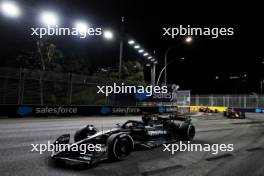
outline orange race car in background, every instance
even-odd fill
[[[218,113],[219,112],[218,109],[214,109],[209,107],[200,107],[199,110],[199,112],[210,113]]]
[[[224,111],[224,116],[226,116],[228,118],[233,119],[231,118],[238,119],[245,119],[245,112],[238,111],[234,108],[228,108],[227,111]]]

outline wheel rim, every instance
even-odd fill
[[[192,140],[194,138],[195,134],[195,130],[194,126],[190,125],[189,124],[188,133],[189,139]]]
[[[131,152],[133,148],[133,144],[131,140],[132,139],[125,137],[127,138],[121,138],[117,140],[116,141],[114,147],[114,152],[117,158],[121,158],[120,159],[125,157],[129,155]]]

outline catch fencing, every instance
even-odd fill
[[[111,94],[107,96],[97,93],[98,89],[97,86],[103,86],[124,83],[127,85],[142,85],[142,83],[123,80],[120,81],[116,80],[111,80],[97,77],[67,73],[61,73],[24,69],[4,68],[0,68],[0,105],[101,105],[124,106],[141,106],[145,103],[136,100],[134,95],[130,94],[125,95]],[[177,97],[172,97],[173,101],[171,103],[169,97],[168,100],[165,104],[173,105],[181,105],[190,106],[190,91],[177,91]],[[145,106],[155,105],[152,103],[146,103]],[[162,104],[159,99],[154,103]],[[175,103],[174,99],[178,100],[176,104]]]
[[[130,95],[120,96],[112,94],[106,97],[104,94],[97,94],[98,89],[97,86],[104,85],[111,85],[115,82],[118,84],[125,83],[129,85],[141,85],[142,83],[137,82],[112,80],[91,76],[82,75],[67,73],[61,73],[23,69],[5,68],[0,68],[0,105],[80,105],[102,105],[125,106],[133,106],[174,105],[187,106],[192,105],[237,107],[244,108],[254,108],[259,107],[264,108],[264,96],[255,94],[256,95],[190,95],[190,91],[183,91],[171,92],[171,96],[166,97],[168,101],[164,102],[158,99],[147,102],[138,102]]]
[[[38,71],[34,70],[22,69],[0,68],[0,104],[11,105],[19,104],[30,105],[54,105],[58,104],[63,105],[92,105],[113,104],[113,96],[106,97],[101,94],[97,94],[97,86],[111,84],[111,82],[95,77],[93,77],[68,73],[69,74],[51,72],[45,71],[46,72]]]
[[[196,106],[222,106],[227,107],[246,108],[255,108],[259,107],[260,108],[264,108],[264,96],[262,95],[252,94],[254,95],[192,95],[191,100],[191,105]]]

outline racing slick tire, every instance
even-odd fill
[[[231,113],[228,113],[227,116],[227,118],[231,119],[235,118],[235,115]]]
[[[195,131],[196,133],[195,127],[191,124],[182,124],[180,127],[181,134],[180,139],[182,141],[192,141],[195,135]]]
[[[134,146],[134,142],[131,136],[125,133],[118,133],[110,136],[108,140],[108,159],[111,160],[125,160],[129,154],[133,151]]]
[[[243,112],[239,112],[240,117],[241,119],[245,119],[246,117],[245,118],[245,113]]]

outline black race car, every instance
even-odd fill
[[[175,142],[180,140],[185,141],[191,141],[195,135],[195,128],[192,124],[190,118],[188,118],[182,123],[175,123],[173,116],[166,117],[162,117],[151,115],[144,114],[141,121],[129,120],[121,125],[117,124],[117,128],[104,131],[98,131],[93,125],[89,125],[77,131],[74,136],[74,143],[69,143],[70,139],[70,134],[66,134],[59,137],[54,143],[54,145],[59,145],[63,144],[65,146],[64,150],[53,151],[51,157],[57,161],[71,161],[81,163],[93,164],[105,160],[124,160],[135,149],[149,149],[160,146],[163,144]],[[88,150],[81,152],[75,148],[84,144],[87,145],[100,146],[99,150]]]
[[[224,116],[228,117],[226,118],[235,119],[245,119],[245,112],[243,112],[239,111],[234,108],[228,108],[227,111],[224,111]]]

